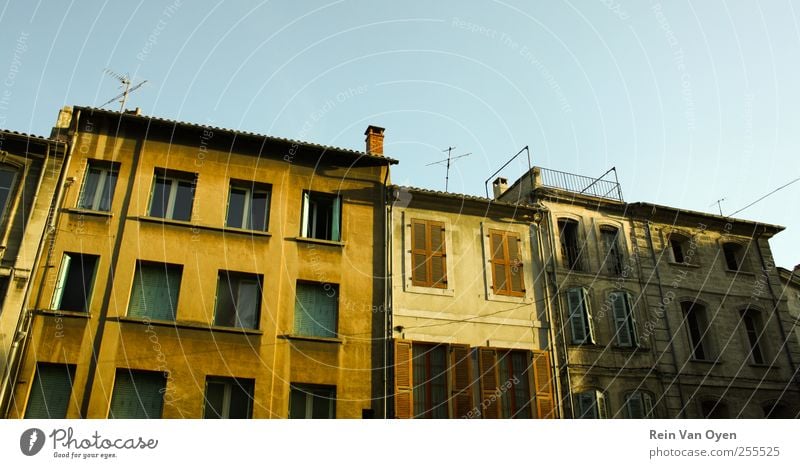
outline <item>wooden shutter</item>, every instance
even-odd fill
[[[71,394],[75,365],[37,363],[36,374],[33,381],[24,418],[29,419],[62,419],[66,417]]]
[[[493,230],[490,230],[490,255],[492,270],[492,282],[494,294],[507,294],[509,289],[508,284],[508,261],[506,249],[506,245],[502,232]]]
[[[428,287],[432,285],[432,281],[428,271],[428,264],[427,260],[429,255],[428,244],[429,244],[427,236],[428,229],[425,221],[411,219],[411,241],[412,269],[411,276],[413,285],[418,286]]]
[[[496,393],[498,385],[498,380],[496,360],[496,353],[494,349],[483,348],[479,348],[479,359],[481,382],[481,408],[484,418],[491,419],[495,419],[499,418],[500,400]]]
[[[631,331],[629,325],[629,321],[626,296],[625,293],[619,292],[613,292],[609,294],[612,304],[613,318],[617,339],[618,346],[630,346],[633,344],[632,340]]]
[[[538,419],[555,419],[554,390],[549,352],[536,350],[531,352],[533,353],[532,366],[534,381],[534,392],[536,403],[536,414]]]
[[[510,295],[523,296],[525,292],[523,273],[523,266],[521,250],[522,243],[519,237],[513,233],[506,233],[505,237],[507,241],[507,246],[509,258],[509,266],[508,271],[509,277]]]
[[[451,385],[451,399],[454,418],[462,418],[467,417],[472,409],[472,391],[471,378],[472,374],[470,353],[470,349],[469,345],[454,344],[450,344],[450,355],[451,363],[450,367]]]
[[[446,267],[446,259],[445,228],[444,223],[439,222],[429,221],[428,226],[429,233],[428,237],[429,243],[429,263],[431,286],[438,288],[446,288],[447,284]]]
[[[624,293],[624,299],[626,304],[626,308],[629,315],[629,324],[631,336],[631,346],[640,346],[637,330],[637,324],[635,315],[633,307],[633,301],[631,295],[628,293]]]
[[[573,344],[581,344],[587,342],[587,337],[583,305],[583,290],[580,288],[572,288],[567,291],[567,300],[570,313],[569,319]]]
[[[166,380],[163,373],[134,371],[127,369],[118,369],[116,375],[109,414],[110,419],[154,419],[161,418],[163,406],[163,396],[166,385]]]
[[[395,418],[399,418],[408,419],[413,418],[413,397],[412,366],[412,342],[403,340],[396,339],[394,343],[394,394]]]

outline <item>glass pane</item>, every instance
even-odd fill
[[[236,310],[235,306],[234,293],[231,283],[232,279],[227,272],[221,272],[218,282],[217,296],[217,300],[215,313],[214,324],[218,326],[235,326]]]
[[[191,218],[191,214],[194,188],[192,182],[186,181],[179,181],[177,185],[177,189],[173,211],[172,215],[172,219],[185,221],[189,221]]]
[[[90,209],[95,209],[94,205],[94,201],[101,177],[103,171],[98,168],[92,168],[90,167],[86,175],[86,176],[79,203],[79,208]]]
[[[333,418],[334,397],[332,392],[328,390],[316,390],[313,397],[312,408],[312,419],[329,419]]]
[[[236,327],[257,329],[257,322],[259,290],[258,283],[254,281],[243,280],[239,282],[237,301],[237,316]]]
[[[74,254],[69,254],[72,258],[70,262],[59,307],[59,310],[79,312],[87,312],[89,299],[91,294],[91,289],[97,260],[97,256]]]
[[[254,230],[263,231],[267,231],[267,223],[269,195],[267,192],[254,192],[251,206],[250,225],[250,229]]]
[[[149,216],[153,217],[164,218],[167,212],[171,182],[171,180],[157,176],[155,180],[151,202]]]
[[[290,412],[289,417],[292,419],[306,419],[306,393],[303,389],[292,387],[290,393]]]
[[[232,187],[230,191],[230,196],[226,224],[228,227],[241,228],[246,228],[243,224],[244,211],[244,207],[246,199],[247,191],[243,189]]]
[[[229,419],[248,419],[252,417],[253,380],[247,379],[231,379],[231,395],[229,411]]]
[[[103,187],[99,205],[96,209],[103,211],[109,211],[111,207],[111,202],[112,202],[117,179],[117,170],[106,171],[106,179]]]
[[[206,388],[206,403],[204,415],[204,419],[218,419],[222,418],[224,401],[225,384],[220,382],[208,382]]]

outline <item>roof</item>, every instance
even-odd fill
[[[389,188],[402,190],[427,195],[434,197],[445,198],[454,200],[467,201],[520,210],[525,210],[532,211],[540,209],[534,206],[504,202],[484,197],[458,193],[447,192],[408,186],[403,186],[393,185]]]
[[[239,137],[246,137],[299,146],[350,155],[359,158],[381,161],[387,164],[398,164],[398,160],[384,156],[367,153],[350,149],[279,137],[251,132],[182,121],[131,113],[127,112],[123,113],[116,111],[84,106],[74,106],[75,110],[110,116],[120,116],[128,119],[171,126],[180,126],[200,130],[208,130]]]
[[[765,223],[738,218],[725,217],[725,216],[679,208],[645,202],[637,202],[628,204],[631,209],[643,209],[671,211],[692,216],[702,217],[723,223],[740,224],[760,226],[775,233],[785,230],[784,226]]]
[[[34,135],[7,129],[0,129],[0,133],[3,133],[20,137],[26,139],[31,139],[40,141],[44,142],[55,143],[63,143],[63,142],[42,136]]]

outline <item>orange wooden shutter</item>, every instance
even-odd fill
[[[460,418],[467,417],[472,409],[472,389],[471,382],[472,374],[470,352],[469,345],[451,344],[450,349],[451,363],[450,367],[451,383],[451,399],[454,418]]]
[[[499,418],[499,410],[501,402],[499,400],[497,367],[496,362],[496,354],[494,349],[479,348],[479,362],[481,378],[481,408],[484,418],[491,419],[495,419]]]
[[[534,388],[536,403],[537,417],[541,419],[553,419],[556,417],[555,413],[554,394],[549,352],[545,351],[533,351],[532,367],[534,378]]]
[[[409,341],[399,340],[395,340],[394,352],[395,358],[395,368],[394,377],[395,397],[394,401],[395,409],[395,417],[408,419],[413,417],[413,393],[412,370],[412,343]]]
[[[430,281],[432,286],[439,288],[446,288],[447,284],[445,254],[446,256],[445,235],[445,228],[443,223],[438,222],[428,221],[430,246],[429,247]]]
[[[519,238],[513,233],[506,233],[505,237],[507,239],[509,262],[509,266],[508,270],[509,274],[509,289],[511,294],[521,296],[525,292],[523,276],[523,265],[521,251],[521,243]]]
[[[508,261],[506,249],[506,245],[502,232],[492,230],[489,235],[490,241],[493,289],[494,294],[505,294],[508,288]]]
[[[418,286],[430,286],[432,281],[428,269],[428,261],[429,256],[428,241],[428,227],[425,221],[412,219],[411,240],[412,270],[411,274],[412,280],[412,284]]]

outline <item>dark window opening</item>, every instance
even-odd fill
[[[228,209],[226,220],[226,226],[236,228],[259,231],[266,231],[268,224],[271,187],[268,185],[249,182],[232,181],[230,187]]]
[[[701,402],[701,409],[702,417],[706,419],[729,419],[728,405],[721,401],[715,400],[705,400]]]
[[[566,267],[572,270],[582,270],[582,265],[578,231],[579,224],[575,221],[566,219],[559,219],[558,224],[562,259]]]
[[[191,217],[196,178],[195,174],[186,173],[161,169],[156,169],[149,213],[150,217],[165,218],[183,221],[189,221]]]
[[[601,229],[601,236],[605,251],[604,265],[607,273],[611,275],[621,275],[623,270],[623,261],[620,249],[619,231],[617,229],[610,227],[605,227]]]
[[[672,256],[672,260],[677,263],[685,263],[686,261],[684,249],[685,240],[677,236],[671,236],[669,241],[671,248]]]
[[[258,328],[260,305],[260,300],[262,288],[260,275],[220,271],[218,279],[217,298],[214,320],[214,325],[251,329]]]
[[[57,310],[80,312],[88,312],[95,272],[99,257],[94,255],[71,253],[64,253],[51,308]]]
[[[254,386],[254,379],[227,378],[221,377],[206,377],[206,389],[204,419],[248,419],[252,417]]]
[[[79,199],[78,207],[89,210],[104,211],[110,211],[119,170],[119,163],[92,160],[89,163]]]
[[[733,243],[725,243],[722,247],[727,269],[731,271],[737,271],[744,270],[743,266],[743,248],[741,245]]]
[[[687,303],[682,303],[681,305],[684,312],[689,335],[693,358],[699,360],[707,360],[711,358],[710,354],[708,333],[709,329],[705,308],[699,304]]]
[[[325,240],[338,241],[341,239],[341,198],[338,196],[313,192],[303,192],[302,232],[301,233],[303,237]]]
[[[445,346],[414,344],[412,349],[413,353],[412,367],[413,371],[413,386],[414,418],[433,418],[442,419],[448,417],[447,388],[447,351]]]
[[[292,419],[334,419],[336,415],[335,409],[336,397],[336,386],[322,386],[312,385],[292,384],[290,390],[289,417]]]
[[[754,310],[748,310],[743,313],[742,320],[744,324],[748,341],[750,351],[750,355],[754,363],[759,364],[764,364],[765,362],[764,355],[761,344],[761,336],[763,332],[763,326],[761,322],[761,318],[759,312]]]

